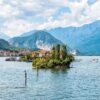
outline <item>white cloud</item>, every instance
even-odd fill
[[[34,25],[33,24],[23,20],[13,20],[10,24],[10,20],[8,21],[3,25],[2,32],[6,33],[11,36],[15,36],[19,35],[19,33],[25,32],[31,30],[29,29],[33,29]]]
[[[5,0],[0,0],[0,16],[1,20],[3,20],[1,24],[0,23],[1,28],[0,32],[6,33],[12,36],[18,35],[24,32],[34,29],[42,29],[49,28],[60,27],[64,27],[73,25],[74,26],[78,26],[83,25],[83,24],[92,22],[96,20],[100,20],[100,12],[99,14],[100,9],[99,4],[100,6],[100,0],[97,0],[94,4],[90,5],[87,2],[87,0],[80,0],[80,2],[78,2],[78,0],[75,2],[70,2],[70,0],[34,0],[9,0],[11,1]],[[67,13],[61,13],[60,15],[56,15],[57,18],[54,19],[56,12],[62,7],[69,7],[70,11],[71,11],[70,13],[66,12]],[[40,18],[42,19],[39,19]],[[40,21],[41,20],[43,21]]]
[[[12,8],[14,7],[9,6],[11,5],[5,4],[1,4],[0,7],[0,17],[6,18],[18,15],[19,11],[16,11]]]
[[[88,9],[86,11],[88,17],[93,20],[100,20],[100,0],[97,1],[99,2],[97,2]]]

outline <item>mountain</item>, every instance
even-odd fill
[[[97,21],[87,24],[84,25],[79,27],[66,27],[64,28],[60,27],[48,30],[43,30],[49,33],[57,39],[58,39],[63,42],[63,43],[68,45],[70,48],[74,49],[80,53],[77,54],[84,55],[100,55],[100,43],[99,45],[100,41],[100,20],[97,20]],[[34,30],[33,31],[27,32],[22,35],[24,35],[29,36],[35,33]]]
[[[9,40],[11,41],[9,41],[12,45],[17,47],[31,49],[31,50],[34,49],[41,49],[50,50],[53,45],[60,44],[64,44],[62,42],[55,38],[50,34],[44,31],[36,31],[35,33],[29,36],[21,37],[16,37]]]
[[[56,38],[59,39],[64,43],[67,44],[72,48],[78,51],[78,53],[79,51],[81,55],[100,55],[100,20],[99,20],[97,21],[96,21],[92,23],[84,25],[80,27],[73,27],[61,28],[57,28],[49,30],[46,31],[50,33]]]
[[[0,39],[0,50],[10,50],[12,48],[10,44],[6,41],[2,39]]]
[[[0,33],[0,39],[8,40],[10,37],[3,33]]]
[[[38,30],[31,30],[33,31],[26,32],[19,36],[22,37],[28,36],[33,34]]]

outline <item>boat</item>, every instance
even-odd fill
[[[5,62],[6,61],[17,61],[17,58],[15,57],[9,57],[11,58],[6,58]]]

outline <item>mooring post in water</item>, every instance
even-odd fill
[[[25,87],[27,87],[27,74],[26,70],[24,71],[25,75]]]

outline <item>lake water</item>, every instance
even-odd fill
[[[79,61],[72,64],[70,69],[63,71],[46,70],[42,70],[36,71],[38,70],[32,70],[32,66],[31,63],[17,62],[5,62],[5,58],[0,58],[0,100],[100,100],[100,57],[93,57],[95,56],[90,57],[86,56],[88,57],[76,57]],[[27,70],[28,78],[27,88],[24,88],[24,70]],[[94,58],[99,60],[93,60]]]

